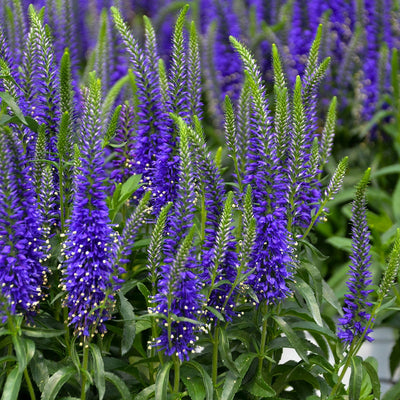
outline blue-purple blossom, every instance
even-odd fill
[[[369,327],[365,333],[366,326],[370,318],[368,310],[372,305],[368,300],[368,295],[373,291],[367,287],[372,283],[369,268],[371,264],[370,245],[370,233],[368,229],[366,213],[366,187],[368,183],[370,170],[367,171],[357,188],[355,198],[353,202],[351,222],[352,224],[352,254],[350,257],[351,262],[348,277],[347,286],[349,291],[345,296],[345,304],[343,307],[344,316],[338,320],[338,336],[345,344],[350,344],[355,340],[361,337],[365,334],[365,339],[369,341],[373,340],[369,335],[372,331]]]
[[[63,246],[65,256],[63,277],[64,289],[67,294],[65,303],[69,310],[69,323],[74,326],[79,335],[89,336],[97,331],[104,332],[105,328],[104,322],[110,318],[110,308],[114,300],[114,293],[120,280],[114,274],[114,265],[113,261],[115,257],[114,233],[110,223],[106,198],[105,174],[102,146],[102,126],[100,116],[101,105],[100,100],[101,95],[100,82],[91,74],[90,88],[84,91],[83,115],[81,126],[79,147],[80,151],[80,166],[76,172],[75,181],[75,193],[72,212],[68,226],[67,239]]]
[[[222,177],[206,147],[200,132],[192,131],[191,138],[191,150],[196,179],[204,197],[204,204],[206,213],[205,230],[205,238],[202,251],[201,279],[204,287],[208,288],[212,283],[214,284],[221,280],[225,280],[231,284],[225,283],[212,290],[209,296],[208,305],[214,307],[230,320],[234,314],[234,293],[230,292],[231,286],[235,280],[238,267],[238,257],[236,251],[236,244],[235,239],[231,232],[232,229],[230,225],[228,232],[220,232],[220,225],[224,207],[224,202],[226,198],[226,193]],[[212,282],[212,273],[216,273],[217,280]],[[229,220],[232,226],[232,217],[230,216]],[[218,264],[215,271],[215,262],[218,261]],[[226,236],[221,238],[221,233]],[[230,299],[226,297],[230,293]],[[213,317],[210,313],[208,317]],[[218,255],[219,260],[215,259]],[[221,254],[217,254],[219,250]]]
[[[177,158],[173,154],[176,139],[172,137],[172,123],[168,113],[169,111],[162,99],[157,65],[158,57],[156,53],[149,59],[148,53],[141,49],[124,22],[116,9],[112,8],[115,23],[118,30],[121,35],[130,57],[130,66],[135,77],[138,102],[136,118],[136,143],[132,157],[135,163],[134,170],[136,174],[141,174],[144,184],[137,194],[141,195],[145,189],[151,189],[155,200],[155,211],[159,210],[165,203],[175,198],[176,194],[177,168]]]
[[[0,316],[4,322],[8,313],[14,314],[21,313],[29,316],[33,314],[43,296],[43,287],[46,283],[47,268],[41,263],[46,259],[44,252],[50,250],[42,238],[41,223],[42,219],[36,205],[36,197],[33,185],[29,175],[29,167],[21,142],[9,131],[4,128],[0,132],[0,277],[1,297],[0,304],[7,309],[1,309]]]
[[[193,225],[196,197],[195,178],[192,164],[190,158],[186,128],[181,120],[180,129],[181,133],[178,193],[172,212],[167,222],[168,237],[164,241],[164,259],[160,267],[159,275],[160,279],[157,286],[158,294],[153,298],[156,304],[155,311],[167,316],[167,326],[163,326],[160,336],[156,341],[157,347],[164,349],[166,354],[170,355],[175,354],[181,359],[186,359],[195,342],[198,329],[196,324],[185,321],[171,321],[171,315],[197,320],[203,298],[200,292],[201,284],[196,271],[198,264],[191,249],[193,238]]]
[[[113,141],[117,146],[114,150],[115,155],[112,161],[112,169],[110,175],[111,182],[122,183],[126,181],[130,176],[134,175],[135,171],[134,164],[135,160],[133,158],[135,143],[135,116],[133,107],[128,104],[121,105],[122,106],[116,131]]]

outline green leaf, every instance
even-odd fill
[[[25,125],[29,125],[23,114],[21,110],[17,104],[15,100],[9,93],[5,92],[0,92],[0,97],[8,106],[13,112],[18,119]]]
[[[114,137],[116,129],[117,128],[120,114],[121,113],[122,105],[118,105],[115,109],[108,125],[108,127],[106,133],[105,133],[102,145],[103,148],[107,146],[110,140]]]
[[[128,388],[124,382],[120,377],[113,373],[109,372],[105,372],[105,379],[113,384],[119,392],[122,400],[130,400],[133,398],[132,397]]]
[[[318,325],[323,326],[323,324],[320,312],[319,304],[316,299],[313,291],[311,287],[304,281],[300,278],[296,276],[296,281],[294,286],[296,291],[297,291],[302,295],[305,300],[310,311],[314,319]]]
[[[18,397],[22,379],[23,371],[24,370],[21,371],[16,365],[8,375],[4,386],[2,395],[1,400],[18,400]]]
[[[203,366],[195,361],[190,361],[185,363],[185,365],[190,366],[197,370],[200,374],[202,378],[203,382],[203,386],[205,389],[205,395],[207,400],[212,400],[213,398],[213,386],[211,378]]]
[[[296,334],[295,332],[284,319],[278,316],[272,316],[272,317],[277,323],[293,347],[301,358],[308,364],[309,362],[307,355],[307,351],[303,343],[300,339]]]
[[[264,381],[264,379],[259,375],[257,375],[255,379],[251,381],[251,383],[247,385],[246,385],[245,389],[254,396],[259,397],[257,398],[271,397],[275,397],[276,393],[274,389]]]
[[[128,198],[141,186],[140,181],[142,177],[140,174],[135,174],[137,175],[132,175],[127,181],[122,184],[120,196],[119,202],[123,202]]]
[[[349,385],[349,400],[359,400],[363,375],[362,366],[362,360],[360,356],[356,356],[351,358],[351,373]]]
[[[155,400],[167,400],[167,391],[169,380],[169,372],[174,362],[170,361],[168,363],[164,364],[157,374],[155,385]]]
[[[45,360],[41,352],[37,351],[36,352],[30,363],[30,370],[34,381],[42,393],[46,384],[49,379],[49,373],[47,365]]]
[[[347,252],[350,253],[352,249],[352,241],[351,239],[337,236],[333,236],[326,239],[326,241],[334,247],[336,248]]]
[[[386,392],[383,397],[382,400],[398,400],[400,397],[400,381],[399,381]]]
[[[400,364],[400,338],[398,338],[392,349],[390,356],[390,369],[392,378],[397,368]]]
[[[182,376],[181,379],[184,384],[191,399],[192,400],[203,400],[205,399],[206,393],[204,386],[203,380],[198,376]]]
[[[52,400],[56,399],[58,393],[62,386],[72,378],[76,374],[76,370],[74,366],[67,366],[60,369],[52,375],[46,384],[42,393],[41,400]]]
[[[225,320],[222,314],[217,310],[213,307],[209,306],[204,307],[214,315],[218,318],[217,319],[221,321],[225,321]],[[215,285],[214,288],[216,287]]]
[[[107,116],[111,109],[117,97],[125,84],[129,82],[130,78],[128,74],[118,80],[109,91],[106,96],[102,107],[102,114],[103,120]]]
[[[64,335],[66,331],[62,330],[50,329],[29,328],[28,328],[25,328],[21,331],[23,331],[24,335],[35,338],[51,338]]]
[[[324,279],[322,282],[323,298],[332,306],[337,310],[340,315],[343,315],[343,311],[341,306],[333,290],[332,289]]]
[[[226,374],[222,394],[220,400],[233,400],[236,393],[241,386],[242,381],[255,357],[258,355],[254,353],[244,353],[239,356],[235,361],[239,374],[237,375],[230,371]]]
[[[375,398],[380,399],[381,397],[381,392],[380,381],[377,370],[376,360],[372,359],[369,356],[365,361],[361,361],[364,368],[368,374],[370,379],[372,388]]]
[[[24,371],[27,365],[27,358],[26,347],[24,341],[21,337],[17,335],[13,335],[12,338],[13,345],[16,355],[20,372]]]
[[[135,315],[133,309],[133,307],[122,293],[121,290],[118,294],[120,302],[120,312],[124,320],[122,337],[121,344],[121,356],[125,355],[131,348],[133,344],[135,338],[136,330],[136,326]]]
[[[312,278],[314,283],[313,287],[315,291],[318,302],[320,304],[322,300],[322,278],[320,270],[313,264],[312,264],[308,262],[303,262],[302,265],[308,272]]]
[[[133,398],[136,400],[148,400],[154,394],[155,390],[155,386],[154,384],[152,385],[147,387],[139,393]]]
[[[395,189],[392,196],[392,204],[394,216],[396,220],[400,220],[400,178],[397,182]]]
[[[331,339],[335,340],[337,337],[336,333],[331,331],[330,329],[316,324],[317,323],[306,321],[301,321],[299,322],[295,322],[290,325],[294,330],[307,331],[320,334]]]
[[[101,352],[99,348],[94,344],[90,344],[90,350],[92,355],[94,371],[94,381],[98,391],[99,400],[103,399],[105,392],[105,377],[104,364]]]
[[[140,282],[137,286],[139,290],[143,296],[146,302],[147,305],[149,302],[150,295],[151,295],[149,290],[144,284]]]
[[[240,375],[239,371],[236,365],[233,361],[232,356],[229,345],[229,342],[225,329],[221,328],[219,330],[219,342],[220,344],[219,349],[221,356],[222,361],[225,366],[234,374],[238,377]]]
[[[379,177],[380,176],[382,176],[390,174],[396,174],[400,173],[400,164],[392,164],[392,165],[379,169],[374,172],[371,173],[371,179],[375,179]]]

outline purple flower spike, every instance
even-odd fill
[[[345,296],[345,304],[343,308],[344,316],[338,320],[338,336],[344,343],[349,344],[365,335],[365,339],[369,341],[373,340],[369,335],[372,331],[369,327],[365,333],[366,326],[370,318],[370,314],[366,311],[373,305],[367,300],[368,294],[373,291],[367,288],[371,281],[371,273],[368,269],[371,263],[370,248],[370,233],[368,229],[366,214],[366,187],[369,181],[370,169],[368,169],[358,186],[352,208],[353,214],[351,219],[352,227],[352,245],[353,251],[350,257],[351,262],[347,284],[349,291]]]
[[[0,277],[1,297],[0,304],[1,308],[6,307],[8,311],[1,309],[0,314],[3,323],[7,319],[4,312],[14,314],[21,312],[28,316],[32,315],[39,302],[43,297],[42,289],[46,281],[46,275],[47,269],[41,264],[45,259],[44,253],[47,249],[41,234],[41,220],[39,212],[36,206],[36,198],[34,188],[29,175],[29,167],[21,144],[10,131],[2,130],[0,134]]]
[[[69,309],[69,316],[70,324],[75,326],[78,335],[88,336],[99,331],[103,333],[105,329],[104,322],[110,318],[110,308],[114,300],[114,293],[120,280],[114,275],[113,261],[115,257],[114,233],[111,227],[106,202],[106,187],[104,182],[106,178],[104,167],[101,135],[102,127],[100,117],[101,103],[100,105],[101,90],[99,81],[91,74],[89,89],[83,93],[84,105],[82,124],[80,150],[80,165],[75,180],[76,190],[66,243],[63,245],[65,254],[64,287],[68,295],[65,302]]]

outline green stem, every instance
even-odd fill
[[[350,364],[354,348],[353,344],[352,344],[348,353],[346,357],[346,362],[339,377],[338,381],[333,388],[331,393],[329,396],[328,400],[333,399],[341,383],[348,368]]]
[[[60,224],[61,232],[63,232],[64,231],[65,221],[64,198],[63,183],[63,173],[64,171],[62,166],[62,162],[60,159],[59,168],[59,184],[60,212]]]
[[[36,398],[33,386],[31,380],[29,376],[28,370],[29,369],[25,368],[24,373],[25,380],[28,387],[28,389],[30,396],[31,400],[36,400]]]
[[[329,199],[329,196],[327,196],[327,197],[321,205],[317,213],[313,216],[311,221],[307,229],[303,235],[302,238],[304,240],[311,230],[314,225],[316,221],[323,211]]]
[[[64,326],[65,334],[65,338],[67,350],[69,355],[71,355],[70,339],[70,335],[68,323],[68,309],[67,307],[63,307]]]
[[[179,393],[180,379],[180,362],[179,358],[175,355],[173,356],[174,368],[174,383],[173,392],[175,393]]]
[[[258,373],[261,377],[262,373],[263,363],[264,358],[264,354],[266,345],[267,329],[267,318],[265,318],[265,313],[264,315],[264,319],[262,327],[261,344],[260,349],[260,353],[258,367]]]
[[[219,339],[219,325],[218,323],[215,329],[215,332],[213,344],[212,366],[212,380],[214,388],[216,388],[217,384],[218,370],[218,359]]]
[[[338,381],[333,388],[328,400],[333,400],[336,393],[350,364],[352,357],[356,355],[360,349],[363,343],[368,331],[372,326],[375,320],[376,314],[382,303],[383,299],[384,298],[380,298],[374,307],[371,313],[370,317],[362,334],[360,338],[356,341],[352,342],[348,353],[346,356],[346,361],[342,371],[339,377]]]
[[[83,371],[87,372],[88,366],[89,347],[89,343],[86,339],[83,344],[84,349],[82,365],[81,382],[81,400],[85,400],[86,398],[86,389],[85,391],[86,383],[86,375]]]

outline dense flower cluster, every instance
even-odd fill
[[[193,230],[193,223],[196,199],[195,177],[189,151],[187,134],[185,128],[181,125],[180,156],[178,194],[170,217],[168,221],[168,236],[165,241],[164,250],[164,259],[159,272],[160,279],[157,286],[158,292],[154,299],[156,305],[155,310],[167,316],[166,324],[163,328],[160,336],[156,342],[157,346],[164,350],[169,355],[176,354],[181,359],[188,358],[188,354],[193,348],[198,328],[195,324],[186,321],[172,320],[171,315],[197,320],[203,298],[200,292],[201,283],[196,271],[198,266],[192,250]]]
[[[355,340],[365,335],[365,339],[369,341],[374,340],[368,335],[373,331],[368,327],[366,331],[366,326],[369,321],[370,317],[368,310],[373,304],[367,300],[368,296],[373,290],[368,288],[372,281],[372,276],[369,268],[371,264],[370,245],[370,233],[368,229],[366,214],[366,195],[365,193],[369,178],[369,170],[357,188],[356,195],[352,208],[353,214],[351,219],[352,227],[352,247],[353,251],[350,257],[351,263],[347,284],[349,291],[345,296],[345,305],[343,308],[344,316],[338,320],[339,327],[338,334],[339,338],[345,343],[350,344]]]
[[[80,134],[80,149],[81,153],[79,171],[75,177],[76,189],[71,217],[69,222],[67,239],[63,246],[65,255],[64,268],[64,289],[67,294],[66,305],[69,309],[70,324],[74,326],[79,335],[89,336],[97,329],[101,332],[105,331],[105,321],[109,318],[110,312],[109,308],[114,299],[115,284],[120,281],[114,274],[115,267],[113,263],[115,252],[114,233],[110,223],[106,201],[105,173],[103,155],[101,144],[101,122],[99,114],[100,104],[100,84],[93,75],[91,81],[91,87],[83,94],[84,98],[82,126]]]
[[[47,268],[42,263],[47,258],[46,253],[49,249],[43,238],[41,226],[42,219],[37,207],[35,193],[32,181],[29,176],[30,167],[23,153],[21,142],[9,131],[3,128],[0,132],[0,279],[1,292],[0,297],[1,310],[0,315],[3,323],[8,314],[22,313],[31,316],[44,296],[43,288],[46,283]]]

